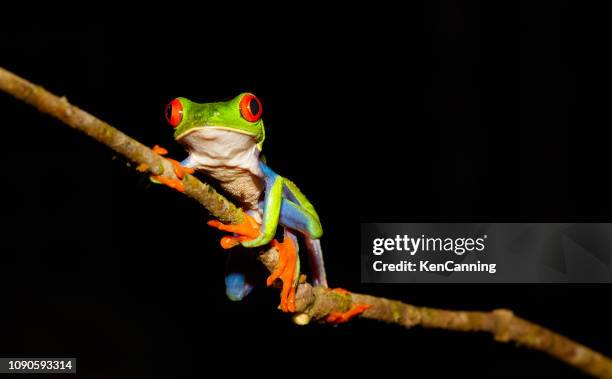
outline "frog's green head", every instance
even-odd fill
[[[174,99],[167,105],[165,115],[169,124],[175,128],[174,137],[179,142],[184,137],[197,130],[210,129],[222,129],[252,136],[261,151],[265,135],[263,120],[261,119],[262,109],[261,103],[255,95],[248,93],[243,93],[228,101],[209,103],[196,103],[182,97]]]

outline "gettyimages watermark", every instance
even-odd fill
[[[440,254],[449,253],[459,256],[469,253],[482,253],[486,247],[487,234],[477,238],[449,238],[420,236],[415,238],[405,234],[397,235],[393,238],[373,238],[372,253],[377,256],[390,253],[401,254],[408,254],[412,256],[423,254],[422,258],[417,261],[402,260],[396,263],[384,263],[383,259],[375,260],[372,264],[372,269],[377,272],[398,272],[402,271],[409,272],[437,272],[482,271],[492,274],[496,273],[496,263],[483,263],[479,260],[474,263],[456,263],[452,258],[442,263],[435,263],[427,258],[436,253]]]
[[[363,282],[376,283],[561,283],[612,283],[612,224],[593,223],[374,223],[361,225],[361,274]]]

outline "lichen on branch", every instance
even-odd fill
[[[510,310],[500,309],[489,312],[457,311],[419,307],[398,301],[363,294],[335,291],[321,287],[314,287],[304,281],[298,285],[296,296],[296,312],[293,317],[297,324],[306,324],[312,321],[323,321],[333,312],[346,312],[355,304],[366,304],[371,306],[361,314],[362,318],[400,325],[407,328],[417,326],[467,332],[486,332],[492,334],[496,341],[514,343],[544,352],[595,377],[612,379],[612,359],[559,334],[516,316]],[[0,86],[1,90],[78,130],[106,145],[138,166],[139,171],[145,171],[152,175],[163,176],[169,179],[177,179],[170,161],[157,154],[151,149],[103,121],[71,104],[63,97],[56,96],[42,88],[0,67]],[[185,190],[184,194],[196,200],[215,217],[225,222],[240,223],[243,217],[242,211],[208,184],[202,182],[192,175],[185,175],[182,181]],[[278,253],[274,248],[259,254],[259,259],[270,272],[274,271],[278,261]]]

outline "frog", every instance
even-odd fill
[[[298,238],[302,239],[307,251],[313,286],[328,287],[321,243],[323,230],[319,215],[313,205],[293,181],[277,173],[268,166],[262,154],[266,134],[262,115],[263,109],[261,100],[251,92],[244,92],[229,100],[205,103],[198,103],[183,97],[178,97],[169,102],[165,109],[165,117],[168,124],[174,128],[174,139],[185,148],[188,156],[180,162],[172,160],[177,179],[168,179],[159,175],[155,180],[180,191],[184,190],[181,180],[184,176],[195,172],[209,178],[234,200],[244,211],[243,221],[238,224],[225,224],[217,220],[209,220],[207,225],[232,234],[222,237],[220,243],[223,249],[231,249],[239,245],[248,249],[271,247],[276,248],[279,258],[276,267],[267,278],[266,283],[268,287],[280,280],[282,284],[279,308],[285,312],[296,312],[295,293],[301,276]],[[232,300],[242,300],[254,287],[245,272],[232,269],[225,274],[226,294]],[[155,151],[161,154],[168,152],[157,146]]]

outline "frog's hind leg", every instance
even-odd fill
[[[312,272],[313,280],[313,285],[318,286],[328,287],[321,245],[319,239],[312,239],[306,236],[304,240],[307,248],[310,268]]]
[[[319,238],[322,232],[319,220],[308,208],[303,207],[288,199],[284,198],[281,205],[280,224],[297,231],[304,235],[306,245],[308,253],[309,263],[313,279],[313,284],[328,287],[322,251]]]

